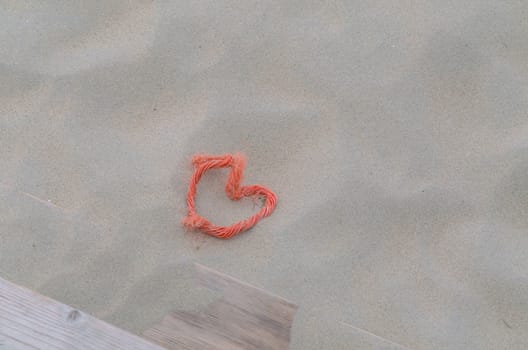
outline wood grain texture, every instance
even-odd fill
[[[222,297],[208,306],[207,310],[197,313],[179,311],[166,316],[161,323],[146,331],[144,335],[168,349],[207,350],[235,350],[239,349],[250,350],[262,349],[271,350],[282,350],[288,348],[290,339],[290,330],[297,307],[293,304],[279,297],[270,294],[223,274],[201,265],[196,265],[198,280],[203,286],[221,293]]]
[[[89,315],[0,278],[0,349],[19,350],[105,350],[109,349],[116,350],[163,350],[163,348],[108,324]]]

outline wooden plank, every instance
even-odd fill
[[[145,332],[145,336],[170,349],[205,350],[254,350],[258,349],[279,350],[287,349],[289,345],[291,327],[297,307],[290,302],[206,267],[196,264],[198,279],[203,286],[221,293],[220,299],[210,304],[207,310],[198,313],[182,312],[175,312],[165,317],[162,322]]]
[[[108,324],[89,315],[0,278],[0,349],[19,350],[110,350],[163,350],[163,348]]]

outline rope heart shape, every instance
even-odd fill
[[[245,164],[245,159],[243,155],[239,154],[230,155],[230,154],[220,156],[196,155],[192,158],[192,163],[195,169],[189,184],[187,196],[188,213],[186,217],[182,220],[182,224],[189,229],[202,231],[212,236],[223,239],[227,239],[232,237],[251,228],[264,217],[271,215],[277,203],[277,197],[271,190],[259,185],[255,185],[241,186]],[[245,197],[265,197],[264,204],[259,212],[248,218],[238,222],[230,226],[217,226],[213,224],[205,218],[196,213],[195,202],[198,182],[209,169],[231,168],[225,188],[226,195],[232,200],[239,200]]]

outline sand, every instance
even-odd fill
[[[0,9],[0,275],[139,334],[173,309],[198,310],[209,298],[194,286],[192,264],[196,261],[279,295],[299,305],[292,332],[292,349],[388,349],[396,343],[411,349],[524,349],[528,348],[528,50],[528,2],[475,0],[423,2],[356,1],[209,1],[87,2],[83,4],[6,1]],[[246,183],[260,183],[274,190],[280,199],[276,212],[249,232],[227,242],[184,231],[179,222],[185,213],[185,191],[192,170],[188,159],[197,152],[218,154],[243,151],[248,157]],[[225,171],[204,177],[197,200],[199,211],[224,225],[256,211],[253,202],[231,203],[222,193]]]

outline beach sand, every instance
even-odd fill
[[[172,310],[199,310],[212,297],[194,285],[193,262],[198,262],[283,297],[299,306],[292,330],[291,349],[387,349],[400,346],[411,349],[527,349],[528,338],[528,2],[475,0],[424,2],[354,1],[196,1],[86,2],[82,4],[6,1],[0,9],[0,275],[140,335]],[[189,158],[196,153],[224,154],[238,151],[247,154],[245,184],[260,183],[275,191],[280,201],[275,212],[250,231],[226,242],[197,233],[185,232],[180,222],[186,211],[185,194],[192,171]],[[250,199],[232,204],[223,193],[226,171],[209,173],[199,185],[198,210],[218,224],[229,224],[258,210]]]

